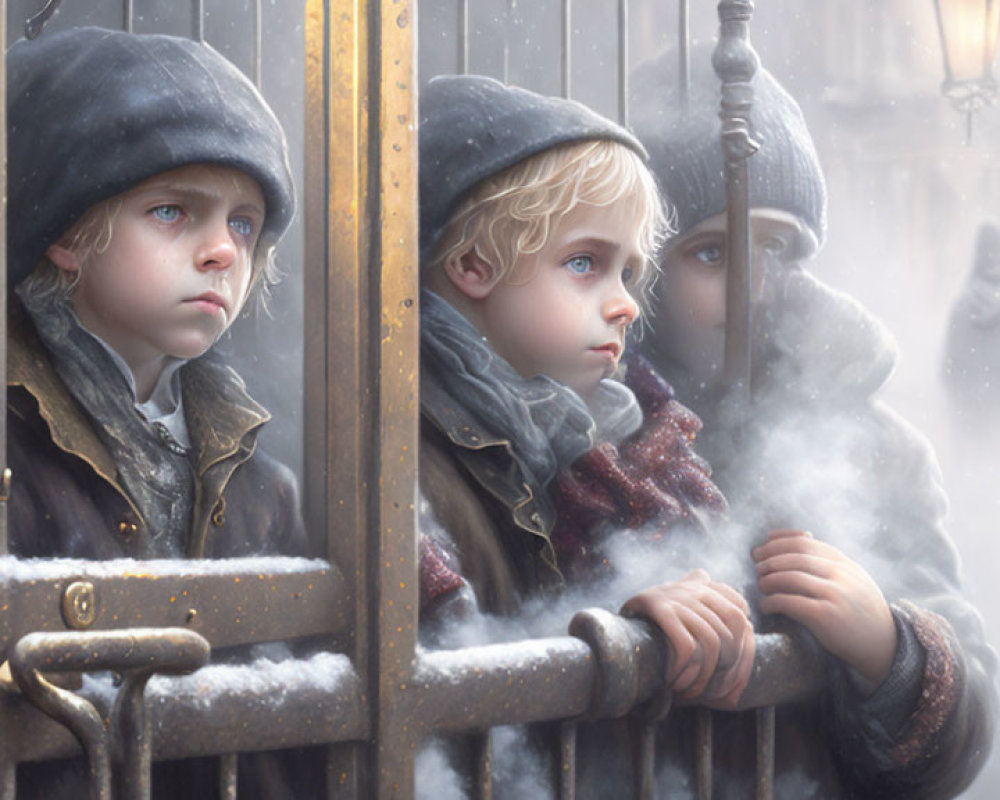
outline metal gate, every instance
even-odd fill
[[[472,734],[474,755],[468,766],[476,797],[491,797],[491,727],[515,723],[558,722],[559,797],[575,796],[575,725],[585,719],[624,716],[642,705],[635,796],[652,798],[655,726],[670,724],[670,698],[659,691],[665,653],[647,626],[595,609],[577,615],[567,637],[428,653],[417,649],[416,490],[418,395],[418,289],[416,189],[416,2],[412,0],[308,0],[305,7],[304,222],[304,484],[307,524],[318,547],[316,560],[278,558],[196,562],[26,562],[0,556],[0,662],[8,661],[10,676],[0,677],[0,799],[15,798],[15,764],[86,753],[91,769],[93,798],[111,798],[116,775],[124,797],[149,797],[149,761],[199,755],[221,758],[220,797],[237,798],[236,752],[327,744],[326,794],[332,798],[408,798],[414,795],[414,750],[434,731]],[[783,635],[759,635],[753,678],[741,706],[760,709],[758,798],[770,797],[774,705],[815,689],[819,669],[811,654]],[[307,659],[205,666],[212,649],[301,637],[321,637],[329,647]],[[698,796],[711,797],[711,713],[699,713]],[[254,6],[253,74],[261,80],[261,49],[267,47],[259,0]],[[80,674],[109,670],[121,676],[114,695],[79,680]],[[727,30],[738,38],[749,17],[750,2],[723,2],[734,15]],[[203,32],[204,2],[192,4],[196,35]],[[132,26],[133,0],[122,6],[122,27]],[[569,76],[570,36],[564,32],[564,58]],[[628,2],[619,1],[620,19],[627,19]],[[562,1],[567,26],[571,3]]]

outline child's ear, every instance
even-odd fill
[[[456,288],[469,298],[479,300],[488,296],[501,277],[499,273],[492,265],[477,254],[474,247],[466,251],[453,253],[444,261],[444,268],[447,275]]]
[[[56,265],[61,271],[74,273],[78,272],[80,268],[80,261],[76,253],[64,246],[57,243],[49,246],[46,251],[46,255],[52,263]]]

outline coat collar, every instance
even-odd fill
[[[82,458],[110,483],[117,485],[114,461],[65,385],[58,377],[42,342],[21,304],[15,301],[9,305],[8,367],[7,382],[9,386],[22,386],[36,399],[42,417],[48,425],[54,443],[62,449]],[[214,465],[237,453],[241,446],[253,448],[253,441],[245,442],[247,434],[257,429],[270,419],[269,413],[249,396],[243,382],[233,369],[215,361],[208,355],[187,363],[181,370],[182,391],[191,441],[197,455],[197,469],[199,477]]]

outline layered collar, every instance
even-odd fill
[[[632,392],[616,381],[603,380],[589,409],[577,393],[545,375],[523,378],[489,344],[465,317],[437,294],[425,289],[421,295],[421,341],[422,409],[455,443],[474,450],[490,445],[505,445],[524,470],[526,483],[544,488],[557,474],[601,440],[619,440],[637,430],[643,418]]]

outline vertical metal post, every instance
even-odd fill
[[[558,800],[575,800],[576,794],[576,783],[577,725],[573,722],[562,722],[559,726],[559,761],[558,784]]]
[[[711,710],[705,707],[699,707],[695,712],[696,764],[696,788],[698,800],[711,800],[713,792],[713,720]]]
[[[12,478],[7,466],[6,389],[7,358],[6,338],[7,326],[6,223],[7,213],[0,213],[0,278],[0,360],[0,374],[5,378],[0,384],[0,408],[4,409],[4,413],[0,414],[0,555],[7,554],[9,547],[7,516],[7,499]],[[4,200],[3,207],[6,211],[7,185],[6,62],[5,58],[0,58],[0,195]],[[6,42],[6,0],[0,0],[0,42]]]
[[[133,4],[133,0],[124,0],[123,15],[123,28],[126,32],[131,33],[133,32],[134,11]]]
[[[619,103],[618,116],[621,124],[627,126],[629,119],[629,63],[630,59],[629,46],[629,5],[628,0],[618,0],[618,43]]]
[[[572,67],[571,48],[571,30],[572,26],[571,11],[571,0],[561,0],[561,76],[562,82],[561,93],[564,98],[569,98],[571,94],[571,71]]]
[[[458,71],[461,74],[468,74],[470,65],[469,52],[469,4],[468,0],[458,0],[457,45],[458,49],[457,53]]]
[[[263,27],[262,14],[262,4],[261,0],[254,0],[254,17],[253,40],[253,78],[255,86],[260,90],[262,83],[262,31]]]
[[[493,792],[492,728],[474,736],[473,740],[475,768],[473,791],[473,800],[492,800]]]
[[[195,37],[198,42],[205,43],[205,34],[204,21],[205,17],[204,8],[204,0],[195,0],[194,15],[195,13],[194,28]]]
[[[376,18],[365,0],[308,0],[305,19],[306,55],[305,170],[304,194],[305,259],[303,320],[305,449],[304,510],[315,550],[340,567],[353,602],[351,618],[343,625],[351,634],[344,646],[360,676],[370,676],[370,621],[375,604],[369,583],[366,533],[374,528],[368,498],[374,479],[372,400],[377,388],[368,333],[372,324],[369,300],[371,275],[370,222],[374,214],[370,180],[370,136],[367,103],[374,69],[370,65],[370,28]],[[347,800],[372,797],[369,748],[360,743],[329,747],[327,761],[327,796]]]
[[[748,158],[760,147],[750,136],[749,123],[752,100],[751,80],[758,67],[758,57],[750,45],[748,24],[754,8],[752,0],[722,0],[717,7],[721,26],[719,40],[713,55],[713,65],[722,82],[721,117],[722,121],[721,142],[725,166],[727,211],[727,289],[725,353],[725,377],[740,396],[748,399],[750,390],[751,316],[750,290],[751,284],[751,258],[749,208]]]
[[[238,755],[234,753],[224,754],[220,756],[220,769],[219,784],[220,800],[237,800],[238,794]]]
[[[415,23],[417,0],[380,0],[367,6],[378,11],[370,49],[376,80],[370,88],[369,114],[378,127],[371,141],[373,192],[377,205],[377,228],[372,231],[373,267],[368,303],[373,310],[366,336],[374,357],[369,382],[376,422],[371,441],[375,470],[368,495],[370,511],[368,581],[374,589],[369,668],[371,696],[377,704],[371,719],[376,740],[375,777],[378,800],[413,797],[415,734],[402,710],[407,706],[400,696],[409,690],[416,648],[418,596],[416,517],[416,486],[419,404],[418,391],[419,261],[418,253]]]
[[[755,800],[773,800],[775,742],[775,706],[765,706],[756,710],[756,748],[756,779]]]
[[[690,55],[689,0],[679,0],[678,17],[678,94],[680,98],[682,111],[686,111],[688,107],[688,98],[690,90]]]
[[[12,759],[8,758],[6,754],[0,754],[0,800],[16,800],[16,762]]]
[[[660,720],[641,719],[637,721],[638,727],[638,736],[636,764],[637,784],[636,788],[638,800],[652,800],[655,796],[655,749],[656,731]]]

